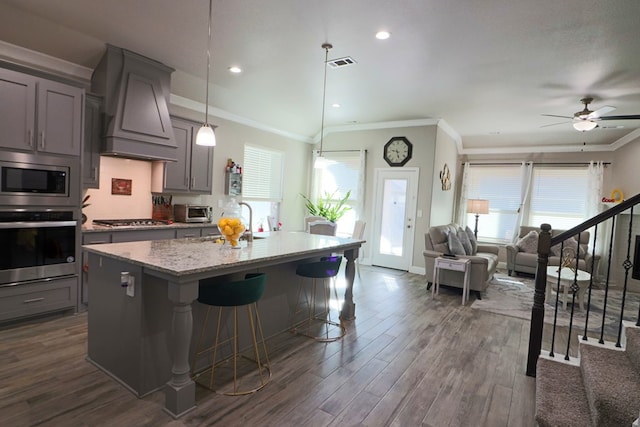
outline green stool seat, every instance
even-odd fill
[[[329,342],[338,340],[346,334],[346,329],[342,322],[338,323],[331,320],[330,298],[330,291],[327,287],[327,279],[332,279],[337,276],[343,256],[322,257],[319,261],[297,265],[296,274],[302,278],[311,280],[311,289],[305,289],[304,281],[301,281],[296,304],[291,321],[291,332],[309,337],[322,342]],[[317,293],[321,293],[322,304],[317,303]],[[305,313],[305,317],[301,320],[297,319],[301,313]],[[318,305],[321,305],[322,311],[318,314]],[[316,328],[317,324],[322,328],[322,333]],[[322,288],[318,290],[318,281],[320,281]],[[334,285],[334,292],[337,300],[337,292]],[[301,301],[304,288],[304,301]]]
[[[242,281],[223,282],[215,278],[200,280],[198,302],[207,306],[206,314],[191,365],[193,378],[200,384],[207,388],[222,394],[235,396],[253,393],[261,389],[270,381],[271,373],[269,360],[257,306],[257,302],[261,297],[264,291],[266,283],[266,275],[262,273],[248,273]],[[240,306],[245,306],[247,311],[249,335],[251,339],[253,359],[241,354],[238,315],[238,310]],[[211,346],[202,349],[206,329],[209,319],[210,312],[213,307],[218,307],[216,333]],[[213,352],[210,366],[196,373],[197,362],[199,357]],[[250,370],[245,369],[239,373],[238,361],[241,357],[250,361],[252,366]],[[234,326],[225,329],[232,330],[225,339],[220,340],[222,325],[227,321]],[[223,318],[223,308],[233,309],[232,315],[227,318]],[[232,375],[224,376],[225,366],[232,363]],[[225,343],[228,354],[218,362],[218,356],[225,348]],[[218,388],[214,388],[214,382],[216,372],[220,378],[216,381],[223,384]],[[209,380],[203,383],[202,379],[208,374]]]
[[[201,280],[199,292],[198,301],[203,304],[215,306],[222,306],[226,307],[241,306],[257,302],[261,297],[264,291],[266,283],[266,277],[264,273],[250,273],[246,275],[244,280],[232,282],[220,283],[214,278]]]
[[[321,279],[335,277],[338,273],[342,258],[342,256],[337,256],[333,257],[325,257],[321,258],[321,261],[303,264],[299,265],[296,269],[296,274],[303,277]]]

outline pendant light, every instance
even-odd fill
[[[324,43],[320,46],[325,50],[324,73],[323,87],[322,108],[321,124],[320,147],[319,154],[316,158],[314,164],[314,168],[322,168],[327,164],[326,159],[322,156],[323,152],[324,121],[325,117],[325,111],[326,89],[327,72],[328,52],[333,46],[329,43]]]
[[[206,90],[205,117],[204,123],[197,133],[196,140],[196,145],[209,146],[216,146],[216,137],[212,126],[208,122],[209,91],[210,58],[211,31],[212,11],[212,0],[209,0],[209,7],[208,30],[207,59],[207,67]]]

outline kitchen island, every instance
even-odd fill
[[[180,239],[119,243],[82,246],[89,255],[89,286],[92,303],[88,315],[88,359],[140,397],[164,387],[165,393],[165,410],[176,418],[195,408],[195,383],[191,380],[189,363],[194,321],[194,302],[198,296],[199,280],[212,277],[231,280],[250,272],[265,272],[267,276],[267,288],[259,304],[267,337],[286,330],[289,311],[294,302],[298,280],[294,277],[297,264],[313,261],[333,253],[341,253],[346,257],[344,302],[341,311],[341,320],[355,319],[355,308],[352,291],[355,269],[354,260],[363,241],[297,232],[276,232],[268,238],[246,243],[239,249],[224,247],[210,238]],[[121,277],[129,277],[129,286],[122,286]]]

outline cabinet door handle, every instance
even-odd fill
[[[92,170],[92,179],[97,180],[98,178],[98,169],[97,167],[93,167]]]
[[[183,237],[186,238],[190,238],[195,237],[195,234],[184,234]]]
[[[191,177],[191,183],[190,187],[192,188],[195,187],[195,177]]]
[[[45,135],[44,131],[41,131],[41,137],[40,148],[43,149],[45,148]]]
[[[42,301],[46,298],[42,297],[39,297],[41,298],[36,298],[25,300],[22,302],[26,304],[28,303],[32,303]]]
[[[30,128],[27,133],[27,142],[28,146],[32,148],[33,146],[32,131]]]

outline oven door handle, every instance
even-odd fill
[[[59,227],[76,226],[78,221],[36,221],[34,222],[10,222],[0,223],[0,229],[6,229],[29,228],[50,228]]]

